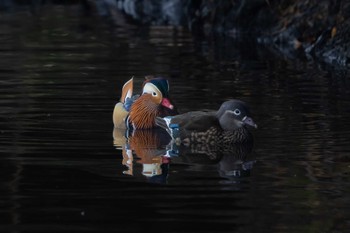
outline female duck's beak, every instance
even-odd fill
[[[257,124],[255,124],[253,120],[252,119],[252,118],[245,116],[242,120],[243,123],[250,126],[254,128],[257,128],[258,127]]]
[[[167,108],[172,109],[175,107],[173,106],[168,98],[163,98],[161,102],[161,105]]]

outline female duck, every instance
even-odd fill
[[[127,128],[131,127],[135,129],[148,129],[156,127],[155,122],[155,118],[158,117],[172,116],[178,113],[176,108],[172,103],[169,97],[169,84],[167,80],[163,78],[146,77],[146,79],[143,85],[143,90],[141,95],[133,95],[133,78],[124,84],[122,91],[122,95],[119,103],[117,103],[114,109],[113,116],[114,128]]]
[[[232,143],[243,143],[252,141],[252,134],[248,131],[247,126],[258,128],[250,116],[250,112],[247,105],[242,101],[232,99],[234,100],[229,100],[223,103],[218,111],[205,112],[201,111],[188,112],[184,114],[162,118],[158,117],[156,119],[156,124],[167,130],[174,140],[176,144],[180,145],[181,144],[188,146],[194,144],[203,144],[212,145]]]

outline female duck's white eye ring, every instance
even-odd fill
[[[157,96],[157,93],[156,92],[152,92],[152,96]]]
[[[239,114],[240,116],[241,112],[239,109],[235,109],[233,112],[234,114],[238,116]]]

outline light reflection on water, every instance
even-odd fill
[[[85,31],[80,30],[80,22],[71,17],[55,18],[70,13],[58,9],[55,14],[45,16],[40,20],[26,16],[7,20],[14,24],[2,24],[0,42],[0,111],[1,191],[0,230],[12,232],[29,229],[44,231],[55,229],[62,231],[138,231],[151,222],[155,225],[147,227],[152,230],[160,228],[167,232],[183,231],[226,232],[345,232],[350,228],[349,209],[350,130],[349,115],[349,75],[344,71],[320,70],[317,65],[278,58],[263,50],[227,38],[223,41],[195,41],[185,30],[168,27],[152,27],[148,30],[135,27],[123,28],[113,31],[102,23],[94,23]],[[210,156],[205,154],[198,157],[185,153],[169,161],[157,153],[167,146],[154,147],[157,157],[150,156],[139,148],[137,156],[144,153],[142,158],[132,157],[132,171],[125,164],[122,152],[114,147],[112,133],[112,109],[119,96],[123,83],[132,76],[136,77],[136,86],[140,87],[144,76],[149,74],[159,74],[169,77],[172,97],[182,112],[204,109],[217,109],[223,101],[229,98],[239,98],[249,103],[259,128],[254,132],[255,142],[253,150],[245,156],[230,156],[235,153]],[[153,180],[142,174],[144,165],[149,159],[156,163],[156,173],[161,170],[165,175]],[[126,170],[134,176],[122,174]],[[189,221],[193,225],[184,227]]]

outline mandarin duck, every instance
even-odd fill
[[[133,95],[133,77],[125,83],[122,89],[122,94],[119,102],[115,106],[113,114],[113,122],[115,128],[119,128],[148,129],[156,127],[155,120],[156,117],[163,117],[178,114],[176,107],[172,103],[169,97],[169,85],[168,80],[158,77],[147,76],[143,84],[142,93],[141,95]]]
[[[156,120],[156,124],[165,129],[169,133],[176,145],[184,145],[186,146],[199,144],[203,145],[207,144],[212,146],[223,147],[228,144],[237,143],[245,143],[253,140],[252,135],[248,129],[247,126],[258,128],[250,116],[250,112],[248,106],[243,101],[233,99],[227,101],[222,104],[218,111],[194,111],[179,115],[164,117],[165,118],[157,117]]]

